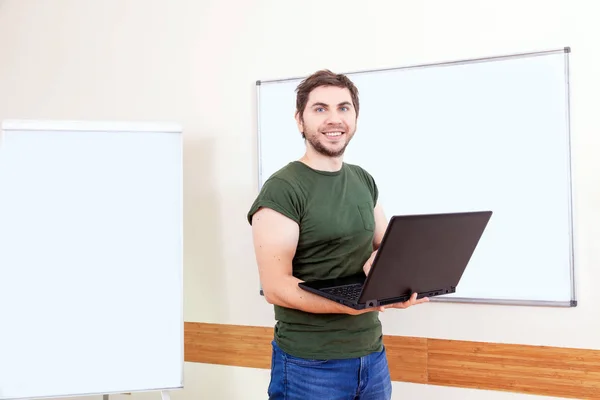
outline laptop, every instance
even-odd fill
[[[391,217],[378,252],[367,277],[362,271],[356,275],[324,280],[300,281],[299,285],[302,289],[358,310],[407,301],[414,292],[418,293],[418,298],[439,296],[454,293],[492,215],[492,211],[473,211],[449,213],[405,215],[396,215]]]

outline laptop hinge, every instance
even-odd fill
[[[378,301],[376,300],[368,300],[370,301],[366,301],[365,304],[367,308],[376,307],[378,305]]]

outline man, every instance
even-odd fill
[[[372,176],[361,167],[343,162],[343,155],[356,130],[359,111],[358,90],[346,76],[323,70],[315,73],[298,85],[295,119],[306,145],[306,152],[300,160],[292,161],[274,174],[266,181],[248,213],[248,220],[252,226],[255,253],[262,287],[267,302],[274,305],[276,321],[272,354],[271,381],[268,389],[269,399],[335,400],[340,399],[383,400],[391,399],[391,383],[378,313],[386,308],[404,308],[427,301],[427,297],[418,301],[415,294],[405,303],[358,311],[299,289],[298,284],[301,280],[334,278],[368,271],[385,232],[387,221],[378,199],[378,188]]]

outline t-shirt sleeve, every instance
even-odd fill
[[[250,209],[247,215],[248,222],[252,225],[252,217],[259,209],[263,207],[272,209],[299,223],[302,213],[301,202],[297,193],[287,181],[277,178],[271,178],[266,181]]]
[[[367,171],[364,169],[359,167],[358,170],[364,181],[368,187],[371,193],[373,200],[373,204],[376,205],[378,200],[379,192],[378,187],[375,180],[371,174]]]
[[[371,183],[370,184],[372,192],[373,197],[373,201],[375,205],[377,204],[379,193],[378,187],[376,183],[374,178],[369,174],[368,175]]]

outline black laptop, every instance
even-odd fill
[[[407,301],[413,293],[417,292],[419,298],[437,296],[454,293],[492,215],[492,211],[465,212],[393,216],[390,220],[368,276],[362,272],[356,275],[334,279],[299,282],[299,286],[305,290],[356,309],[362,309]]]

